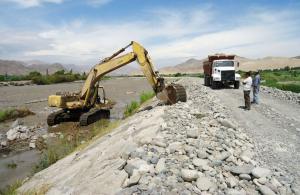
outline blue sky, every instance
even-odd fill
[[[252,58],[258,58],[268,56],[284,56],[288,57],[300,55],[300,2],[296,0],[273,1],[269,0],[242,0],[238,1],[226,0],[147,0],[39,0],[0,0],[0,59],[29,60],[40,60],[48,62],[74,63],[80,65],[94,63],[127,44],[132,40],[136,40],[146,47],[155,63],[159,66],[165,66],[179,63],[189,58],[203,58],[210,54],[220,52],[231,53]]]

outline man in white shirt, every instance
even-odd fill
[[[243,83],[244,98],[245,100],[245,110],[250,110],[250,104],[251,106],[250,99],[250,93],[252,85],[252,80],[251,73],[249,72],[246,73],[246,78],[244,79],[242,83]]]

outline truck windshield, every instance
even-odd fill
[[[214,63],[214,67],[233,67],[234,66],[234,62],[232,61],[215,61]]]

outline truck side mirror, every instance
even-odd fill
[[[237,62],[237,66],[238,68],[240,64],[238,63],[240,62]]]

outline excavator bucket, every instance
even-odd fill
[[[171,105],[176,103],[180,101],[181,102],[186,102],[187,100],[187,96],[185,88],[181,85],[172,83],[173,84],[168,85],[162,92],[162,93],[157,94],[158,99],[159,99],[165,102],[166,103]]]

